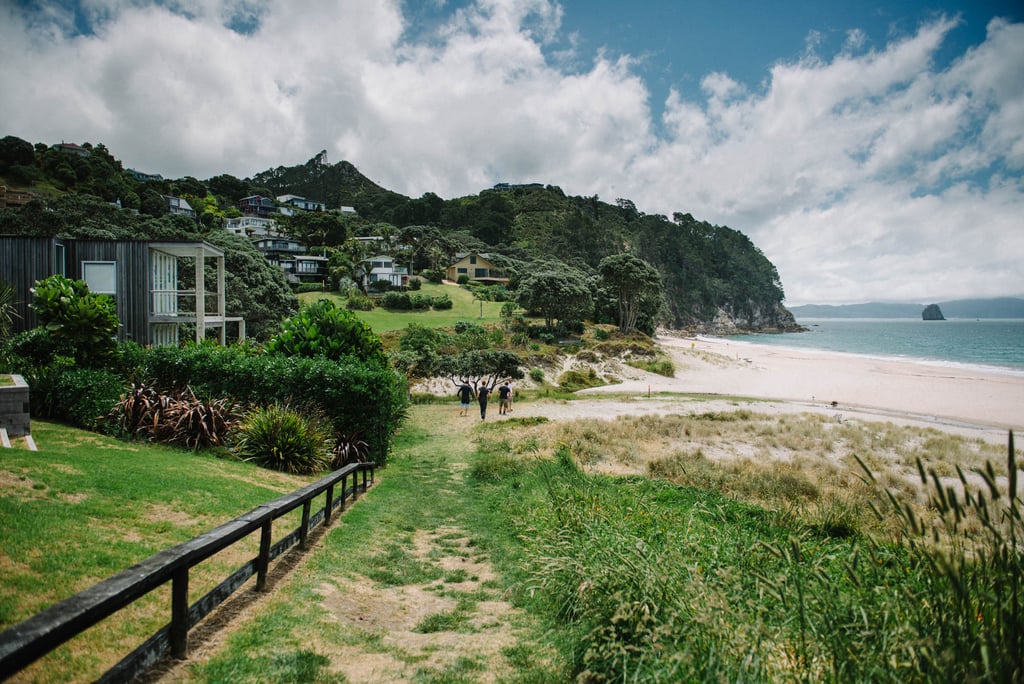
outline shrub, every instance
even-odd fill
[[[7,347],[11,356],[10,364],[13,371],[22,373],[27,376],[32,374],[32,370],[50,365],[59,357],[73,357],[73,348],[71,340],[54,336],[50,331],[43,327],[37,327],[30,330],[15,334],[8,341]]]
[[[534,382],[541,383],[545,380],[545,373],[543,368],[535,367],[529,370],[529,376]]]
[[[595,340],[602,341],[608,340],[611,336],[611,333],[607,330],[600,328],[595,328],[593,332]]]
[[[422,283],[420,279],[416,278],[410,278],[408,282],[408,289],[411,291],[418,291],[421,289]]]
[[[425,295],[415,294],[410,297],[410,305],[412,310],[427,310],[431,308],[432,302],[432,297]]]
[[[558,379],[558,383],[561,388],[569,391],[573,391],[598,386],[603,384],[593,368],[590,368],[585,371],[575,370],[569,370],[562,374]]]
[[[248,412],[238,424],[233,432],[233,451],[241,460],[254,462],[263,467],[284,472],[298,474],[311,474],[327,469],[332,460],[329,441],[330,435],[330,425],[322,413],[314,410],[298,410],[285,404],[274,403],[263,407],[257,407]]]
[[[369,284],[369,290],[373,292],[386,292],[391,290],[391,285],[389,281],[385,280],[378,280]]]
[[[404,416],[407,396],[403,381],[390,367],[364,363],[350,357],[337,361],[321,357],[288,357],[278,354],[260,354],[254,349],[239,345],[224,347],[204,344],[181,347],[159,347],[151,350],[146,374],[156,386],[183,388],[190,385],[199,397],[231,397],[250,405],[265,405],[299,398],[306,404],[320,406],[331,420],[338,434],[359,434],[368,442],[373,460],[380,465],[384,465],[391,437]]]
[[[444,294],[433,297],[431,304],[432,307],[437,310],[449,310],[453,308],[453,302],[447,294]]]
[[[460,274],[457,279],[457,285],[463,286],[467,285],[470,281],[470,277],[466,274]]]
[[[297,314],[282,323],[280,332],[268,342],[267,348],[270,352],[293,356],[324,356],[335,361],[351,355],[360,360],[382,366],[387,363],[381,341],[368,326],[348,310],[339,308],[331,301],[323,299],[305,307]]]
[[[229,432],[238,419],[238,405],[228,398],[206,400],[198,399],[190,389],[168,394],[159,392],[150,385],[135,383],[119,400],[106,417],[120,434],[130,437],[143,437],[151,440],[193,449],[225,446]]]
[[[17,314],[15,310],[15,305],[14,296],[15,292],[13,286],[6,282],[0,281],[0,338],[4,338],[8,337],[13,326],[14,319]]]
[[[117,403],[124,388],[124,383],[120,377],[108,370],[70,367],[50,366],[49,381],[32,386],[33,407],[38,402],[44,406],[48,416],[88,430],[112,432],[114,427],[107,423],[106,416]]]
[[[430,282],[436,284],[441,284],[444,274],[441,270],[426,269],[421,272],[421,276]]]
[[[361,295],[348,296],[346,308],[350,310],[355,310],[368,311],[372,310],[375,306],[374,300],[367,296],[359,294]]]
[[[35,283],[31,308],[36,312],[48,331],[57,339],[70,341],[77,364],[81,366],[93,366],[101,364],[115,354],[117,345],[116,338],[120,326],[113,298],[107,295],[91,293],[83,280],[72,280],[60,275],[53,275]]]
[[[395,310],[408,310],[412,309],[412,302],[408,293],[396,291],[389,291],[384,296],[382,301],[384,308]]]

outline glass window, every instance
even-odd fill
[[[82,261],[82,278],[88,286],[90,291],[94,293],[116,294],[116,262]]]

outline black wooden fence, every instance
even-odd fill
[[[233,520],[175,547],[163,551],[71,597],[0,633],[0,679],[6,679],[75,636],[166,583],[171,582],[171,621],[101,677],[100,682],[125,681],[144,671],[169,651],[175,658],[186,658],[189,630],[255,574],[257,591],[265,590],[269,563],[296,543],[305,548],[308,532],[322,522],[328,524],[336,507],[344,511],[346,498],[355,498],[373,484],[374,464],[357,463],[348,465],[301,489],[260,506]],[[260,534],[259,555],[241,566],[215,588],[190,606],[188,602],[189,572],[191,568],[258,530]],[[272,545],[272,521],[302,506],[302,522],[298,527]],[[324,506],[311,515],[312,501],[322,494],[326,495]]]

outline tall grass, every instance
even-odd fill
[[[930,503],[937,517],[923,525],[912,501],[867,479],[864,488],[875,491],[873,501],[889,501],[889,508],[874,505],[885,525],[865,526],[848,499],[821,499],[819,507],[778,507],[775,511],[747,504],[714,491],[640,477],[618,478],[581,471],[572,442],[556,446],[553,458],[513,462],[507,445],[496,451],[484,444],[476,482],[491,491],[522,551],[525,576],[518,586],[518,600],[555,622],[555,634],[577,681],[1020,681],[1022,649],[1020,509],[1012,444],[1004,489],[994,467],[979,468],[980,490],[964,475],[954,487],[921,465],[921,479],[933,488]],[[895,529],[892,539],[879,530]]]

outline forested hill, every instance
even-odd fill
[[[655,266],[663,276],[669,320],[676,327],[722,329],[713,322],[730,321],[744,330],[797,330],[795,320],[782,305],[784,293],[775,267],[742,232],[698,220],[689,214],[677,213],[671,217],[643,213],[629,199],[617,199],[613,205],[594,197],[567,196],[558,186],[536,184],[513,185],[501,184],[475,195],[445,200],[431,192],[413,199],[382,188],[365,177],[346,161],[327,165],[322,152],[304,165],[267,170],[252,177],[251,184],[268,188],[276,195],[291,193],[325,201],[329,207],[352,205],[365,220],[401,226],[433,226],[467,250],[486,251],[516,261],[531,261],[544,255],[592,273],[604,256],[624,251],[635,253]]]
[[[108,228],[111,220],[90,215],[83,226],[71,227],[77,211],[67,204],[71,195],[90,196],[138,211],[141,217],[158,218],[167,211],[166,195],[184,197],[197,212],[201,231],[215,231],[227,216],[238,215],[237,200],[250,195],[269,197],[291,194],[326,203],[329,213],[280,219],[287,230],[309,244],[333,249],[342,265],[345,240],[352,236],[383,235],[415,259],[418,267],[434,266],[462,251],[486,252],[514,277],[532,272],[543,262],[596,282],[596,268],[604,256],[630,251],[655,266],[662,276],[665,294],[663,322],[678,327],[717,332],[799,329],[792,315],[782,306],[783,290],[775,267],[742,232],[696,219],[686,212],[671,216],[646,214],[627,198],[608,203],[596,197],[567,196],[558,186],[536,184],[496,186],[466,197],[443,199],[432,192],[413,199],[374,184],[347,161],[330,164],[324,151],[299,166],[272,168],[242,180],[224,173],[203,181],[190,176],[173,180],[127,170],[103,144],[74,146],[34,145],[9,135],[0,140],[0,185],[35,193],[51,211],[48,215],[40,206],[0,210],[0,232],[66,231],[100,235],[121,234]],[[61,227],[35,226],[32,217],[47,217],[58,202],[63,203]],[[358,215],[334,213],[343,206],[355,207]],[[599,307],[606,297],[595,292]],[[72,155],[60,147],[74,147]]]

